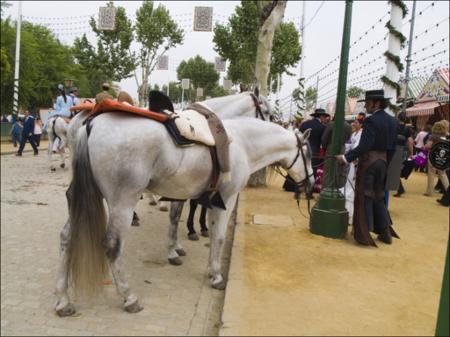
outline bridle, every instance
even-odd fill
[[[250,95],[253,100],[255,107],[255,116],[256,118],[260,118],[265,121],[266,120],[262,112],[261,107],[262,102],[260,102],[254,93],[250,93]]]
[[[315,173],[308,174],[308,170],[305,153],[304,154],[303,145],[308,145],[307,143],[303,144],[298,135],[295,134],[297,142],[297,153],[294,159],[290,165],[286,169],[287,171],[291,169],[297,161],[301,154],[303,160],[304,168],[306,174],[305,178],[298,182],[293,179],[287,174],[283,174],[277,166],[274,170],[295,186],[295,199],[296,197],[298,208],[300,203],[300,189],[304,187],[306,194],[309,194],[308,185],[309,178],[313,176]],[[308,204],[308,211],[310,215],[310,200],[311,199],[307,198]]]

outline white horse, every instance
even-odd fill
[[[163,125],[155,121],[119,113],[105,113],[92,120],[89,138],[85,125],[79,130],[73,156],[72,196],[69,200],[69,219],[61,233],[61,257],[56,286],[57,301],[55,309],[59,316],[72,315],[75,310],[68,297],[68,281],[71,280],[76,290],[84,290],[92,294],[100,287],[109,265],[119,294],[124,299],[124,309],[130,313],[142,310],[137,297],[129,286],[124,273],[121,254],[124,247],[125,235],[131,223],[134,209],[143,191],[147,189],[161,195],[176,199],[196,199],[206,190],[210,182],[212,163],[208,147],[198,144],[185,148],[177,147]],[[219,181],[218,188],[227,210],[212,208],[208,213],[208,223],[210,230],[209,278],[213,288],[225,289],[225,282],[221,273],[221,255],[227,224],[239,193],[245,186],[251,174],[264,167],[276,163],[283,167],[296,182],[312,186],[314,182],[312,175],[311,158],[306,141],[309,136],[309,129],[303,134],[286,130],[277,124],[264,122],[253,118],[224,120],[224,127],[232,139],[230,146],[231,181]],[[108,217],[105,212],[103,197],[108,205]],[[118,124],[122,132],[111,132]]]
[[[56,153],[60,155],[60,167],[65,169],[65,155],[66,157],[65,149],[68,143],[67,138],[67,130],[68,124],[63,117],[56,116],[50,118],[47,123],[48,125],[47,131],[48,135],[48,158],[51,171],[55,171],[56,169],[54,164],[52,160],[52,154]]]
[[[266,97],[262,96],[256,91],[254,92],[246,92],[234,95],[229,95],[210,99],[200,102],[202,104],[217,114],[222,119],[226,119],[238,117],[256,117],[268,121],[272,116],[271,106]],[[77,132],[82,125],[87,116],[90,111],[82,111],[73,117],[68,127],[67,136],[70,150],[73,149]],[[149,193],[150,200],[150,204],[154,205],[158,204],[159,209],[163,211],[167,211],[170,203],[162,201],[159,201],[159,196]],[[134,221],[137,226],[138,223],[137,215]],[[182,203],[179,209],[181,213],[183,205]],[[175,255],[173,253],[169,253],[169,257]],[[176,238],[172,238],[171,240],[176,240]]]

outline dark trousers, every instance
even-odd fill
[[[366,170],[364,177],[364,206],[366,221],[369,231],[372,231],[378,234],[382,233],[385,228],[389,227],[391,223],[384,200],[384,192],[387,170],[387,163],[381,160],[377,160]]]
[[[41,134],[35,134],[34,137],[35,142],[38,148],[40,145]]]
[[[33,135],[23,135],[22,133],[22,137],[18,151],[19,154],[22,154],[24,148],[27,141],[28,140],[32,147],[35,153],[39,152],[38,151],[38,149],[34,140],[34,139]]]
[[[17,142],[19,142],[20,145],[21,140],[21,136],[22,135],[13,133],[12,136],[12,140],[14,148],[15,147],[17,146]]]

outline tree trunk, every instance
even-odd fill
[[[266,168],[264,168],[252,174],[249,179],[247,186],[252,187],[262,187],[267,185],[266,182]]]
[[[271,54],[273,43],[273,39],[276,28],[279,26],[283,18],[286,5],[286,1],[272,1],[260,9],[262,18],[265,18],[259,31],[255,70],[255,74],[256,82],[262,95],[267,96],[268,92],[267,83],[270,70]]]
[[[270,70],[271,54],[275,30],[280,24],[283,18],[286,5],[286,1],[260,1],[258,4],[258,8],[263,21],[259,33],[255,69],[255,76],[257,85],[261,94],[267,97],[268,93],[267,83]],[[264,168],[251,175],[247,186],[256,187],[266,186],[266,169]]]

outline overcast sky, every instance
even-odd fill
[[[383,40],[388,30],[383,26],[388,19],[390,6],[387,1],[354,1],[351,34],[351,43],[356,42],[351,48],[348,81],[366,89],[382,86],[373,79],[379,78],[385,70],[384,57],[380,57],[387,49],[388,40]],[[307,1],[305,23],[305,75],[307,79],[307,86],[316,86],[317,75],[311,76],[340,55],[345,5],[345,1]],[[217,54],[213,51],[213,32],[193,32],[192,27],[195,6],[213,6],[213,23],[225,23],[240,1],[155,1],[156,4],[162,3],[169,11],[173,18],[185,31],[184,44],[169,51],[169,71],[154,71],[149,82],[161,84],[176,80],[176,68],[181,61],[193,57],[198,54],[208,61],[213,62]],[[412,70],[431,73],[423,66],[430,65],[429,70],[434,67],[448,65],[449,33],[449,1],[417,1],[415,32],[419,36],[413,40],[413,58]],[[23,1],[22,12],[24,19],[36,23],[44,23],[52,29],[64,43],[71,44],[76,37],[86,33],[91,42],[95,44],[95,34],[89,33],[88,14],[98,16],[98,8],[105,5],[107,1]],[[328,100],[333,100],[336,90],[339,60],[336,60],[319,73],[319,98],[320,104],[324,106]],[[291,69],[295,77],[284,76],[279,98],[282,99],[290,95],[297,84],[300,68],[300,61],[296,68]],[[302,1],[288,1],[284,21],[294,21],[299,28],[302,14]],[[115,6],[124,6],[129,17],[133,19],[137,8],[141,6],[141,1],[116,1]],[[134,78],[121,81],[120,86],[136,98],[136,84]],[[412,7],[412,1],[406,1],[409,11],[403,26],[403,34],[408,37],[410,28],[409,21]],[[16,19],[18,10],[17,1],[9,1],[13,5],[6,10],[6,15]],[[407,47],[402,52],[402,60],[406,57]],[[283,102],[286,107],[289,103],[287,97]],[[221,83],[226,73],[221,73]]]

